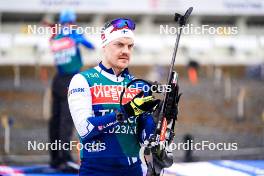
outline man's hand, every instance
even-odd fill
[[[144,92],[140,93],[134,98],[129,102],[127,104],[123,105],[123,108],[126,114],[130,116],[138,116],[146,112],[151,112],[155,110],[158,106],[160,102],[160,100],[158,99],[156,99],[152,96],[143,97],[143,93]]]

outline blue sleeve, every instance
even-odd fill
[[[114,112],[107,114],[103,116],[89,117],[87,120],[88,124],[87,128],[88,130],[88,134],[87,132],[86,136],[82,137],[82,140],[86,140],[94,137],[103,133],[108,130],[113,128],[114,127],[119,123],[116,119],[116,113]]]
[[[149,115],[141,116],[139,117],[138,124],[139,134],[138,132],[139,138],[139,140],[142,144],[146,139],[150,139],[148,138],[153,134],[154,134],[156,127],[156,125],[153,118],[151,114],[147,114]]]
[[[83,36],[84,35],[78,34],[76,33],[74,36],[75,40],[77,44],[81,44],[90,49],[95,49],[94,45]]]

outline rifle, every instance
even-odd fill
[[[148,169],[147,176],[159,176],[160,172],[163,168],[171,166],[173,163],[172,155],[163,147],[158,150],[162,143],[169,144],[171,143],[174,137],[174,128],[178,113],[178,104],[182,93],[179,93],[178,76],[177,72],[173,70],[174,65],[176,57],[177,51],[182,29],[185,25],[193,9],[194,8],[190,7],[183,16],[175,12],[175,17],[174,19],[176,23],[179,23],[180,29],[177,35],[175,45],[168,75],[167,84],[171,89],[170,91],[165,93],[164,98],[161,102],[158,108],[153,112],[145,112],[148,113],[152,113],[157,114],[158,120],[156,129],[154,133],[150,138],[150,139],[144,142],[145,148],[144,152],[144,156]],[[135,83],[142,82],[149,86],[157,83],[140,79],[132,79],[123,89],[120,95],[120,106],[122,109],[123,103],[123,97],[126,89],[127,89]],[[153,93],[150,89],[147,95],[151,95]],[[157,90],[155,93],[162,93]],[[136,96],[141,95],[142,91]],[[127,124],[130,126],[130,123]]]
[[[180,98],[182,94],[180,92],[179,94],[178,76],[177,72],[173,70],[176,58],[177,51],[182,30],[186,23],[194,7],[190,7],[185,13],[186,14],[182,15],[175,13],[174,21],[179,24],[180,28],[179,32],[177,35],[169,71],[167,81],[167,85],[170,85],[171,91],[165,93],[164,99],[159,107],[157,127],[154,134],[150,138],[149,140],[145,142],[145,146],[144,155],[148,170],[147,172],[147,176],[156,176],[160,175],[160,172],[163,168],[171,166],[173,163],[172,155],[166,154],[166,149],[160,144],[167,142],[167,146],[171,143],[175,135],[174,130],[175,123],[177,119],[178,111],[178,105]]]

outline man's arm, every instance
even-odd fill
[[[95,49],[94,45],[89,41],[81,34],[76,34],[76,39],[77,43],[79,43],[90,49]]]
[[[90,90],[88,83],[84,77],[80,74],[76,74],[72,79],[69,88],[68,95],[68,99],[69,107],[71,114],[74,123],[78,133],[83,140],[88,139],[89,139],[106,131],[114,127],[119,123],[116,119],[116,114],[115,112],[102,116],[98,116],[94,117],[93,115],[92,106],[92,98]]]

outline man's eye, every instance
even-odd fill
[[[119,47],[122,47],[123,46],[122,43],[116,43],[115,45]]]

